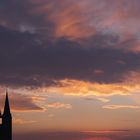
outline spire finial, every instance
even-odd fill
[[[8,88],[6,88],[6,95],[8,95]]]
[[[8,96],[8,90],[6,88],[6,94],[5,103],[4,110],[4,114],[10,114],[10,109]]]

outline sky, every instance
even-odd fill
[[[1,0],[0,3],[0,101],[1,111],[3,109],[5,94],[5,90],[8,89],[12,115],[13,115],[13,128],[14,140],[23,139],[29,139],[39,140],[40,136],[44,140],[48,139],[53,140],[65,139],[76,140],[136,140],[140,139],[140,13],[140,0],[23,0]]]

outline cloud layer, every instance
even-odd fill
[[[91,89],[90,87],[93,86],[92,93],[96,95],[102,93],[103,95],[107,94],[111,95],[118,94],[128,94],[135,91],[138,81],[133,82],[135,76],[131,76],[132,73],[139,73],[140,66],[139,29],[140,31],[139,22],[139,1],[137,0],[132,1],[128,0],[120,0],[113,2],[110,0],[105,0],[101,2],[94,0],[86,0],[88,1],[80,0],[75,1],[73,0],[61,0],[61,2],[54,0],[27,0],[23,1],[15,0],[0,1],[0,72],[0,85],[14,87],[42,88],[48,87],[53,88],[55,87],[58,91],[71,93],[75,95],[77,91],[81,94],[88,94]],[[72,87],[69,83],[85,86],[85,90],[80,90],[77,85],[75,90],[70,92],[66,89]],[[127,84],[128,76],[131,83]],[[108,8],[108,4],[112,3],[112,6]],[[105,92],[100,89],[102,86]],[[133,89],[131,84],[133,84],[134,88]]]

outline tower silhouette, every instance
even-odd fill
[[[12,140],[12,114],[11,116],[9,101],[8,97],[8,93],[6,90],[6,95],[4,109],[3,113],[2,115],[0,111],[0,117],[2,121],[0,125],[0,140]]]

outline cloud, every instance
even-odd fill
[[[0,25],[0,45],[0,85],[12,87],[39,88],[44,88],[49,87],[49,91],[57,90],[63,93],[65,92],[72,95],[86,95],[90,94],[99,95],[127,95],[136,90],[133,87],[124,82],[128,77],[132,71],[139,73],[140,66],[139,43],[139,36],[136,29],[134,28],[134,23],[137,23],[135,27],[138,29],[138,22],[136,22],[139,17],[138,1],[136,0],[133,2],[127,0],[114,2],[107,0],[100,2],[96,0],[79,1],[69,0],[64,1],[62,0],[63,4],[59,4],[56,0],[50,1],[51,0],[31,1],[27,0],[23,1],[13,0],[11,1],[7,0],[0,3],[0,18],[1,16]],[[112,3],[112,7],[107,10],[108,6],[108,3]],[[126,25],[127,30],[129,26],[130,31],[126,31],[126,28],[121,29]],[[85,86],[81,89],[78,89],[78,85]],[[74,89],[72,84],[76,84],[76,88]],[[72,91],[67,90],[71,87]],[[132,85],[136,87],[137,83]],[[16,15],[16,19],[12,17]],[[133,80],[132,76],[129,80]]]
[[[94,98],[96,99],[105,102],[109,101],[103,97],[107,97],[115,95],[122,95],[122,96],[126,95],[130,95],[134,93],[139,91],[140,87],[137,83],[130,83],[123,81],[125,82],[119,83],[113,83],[107,84],[103,83],[99,83],[93,82],[95,83],[90,82],[86,82],[77,80],[73,80],[65,79],[66,80],[59,81],[61,86],[52,86],[45,88],[43,88],[44,92],[45,90],[48,91],[50,93],[63,93],[65,95],[81,96],[83,97],[94,96],[98,96]],[[99,98],[100,97],[102,98]]]
[[[86,81],[104,83],[110,83],[121,82],[123,78],[124,74],[128,73],[130,71],[135,71],[139,69],[139,54],[131,52],[126,52],[122,50],[118,49],[106,48],[102,47],[92,47],[86,48],[77,42],[69,40],[65,38],[58,39],[55,41],[51,41],[44,44],[41,44],[37,41],[36,36],[31,34],[27,32],[23,33],[14,30],[10,30],[6,28],[1,27],[0,30],[1,43],[0,52],[0,68],[1,66],[0,75],[0,83],[4,85],[19,86],[39,86],[46,85],[57,84],[57,81],[65,79],[72,79]],[[105,43],[97,43],[103,40],[104,36],[98,36],[98,39],[95,39],[95,46],[98,44],[100,46]],[[7,37],[9,41],[7,43]]]
[[[37,35],[26,32],[22,32],[14,30],[9,29],[1,26],[0,31],[0,36],[1,38],[0,43],[2,44],[0,48],[0,85],[7,86],[14,88],[26,88],[30,89],[34,88],[36,89],[40,88],[44,89],[47,87],[47,92],[58,92],[71,95],[77,95],[81,96],[92,95],[100,96],[123,95],[128,95],[139,89],[138,83],[139,71],[140,57],[139,53],[130,52],[119,49],[108,47],[105,46],[112,45],[116,40],[116,36],[109,35],[109,38],[105,35],[98,34],[97,36],[93,36],[90,43],[88,40],[86,44],[79,42],[70,40],[66,38],[61,38],[54,40],[56,41],[51,40],[40,44],[40,42]],[[132,83],[128,83],[129,80]],[[91,44],[94,46],[96,47],[92,47]],[[133,81],[135,78],[135,82]]]
[[[88,138],[85,140],[92,140],[90,139],[95,140],[96,140],[100,137],[96,137],[92,138]],[[100,139],[105,140],[113,140],[111,138],[103,137]],[[83,140],[84,140],[84,139],[83,138]]]
[[[42,12],[42,14],[35,12],[37,5],[33,3],[29,0],[22,1],[14,0],[8,1],[10,0],[5,0],[7,1],[1,1],[0,6],[0,16],[1,20],[0,21],[0,25],[2,25],[8,28],[23,32],[29,32],[35,34],[33,33],[43,34],[47,37],[51,36],[52,29],[53,25],[49,19],[48,21],[47,14],[44,15]],[[12,18],[15,17],[17,18]]]
[[[32,2],[38,4],[37,8],[33,6],[32,6],[34,10],[35,11],[41,15],[47,15],[51,21],[55,24],[54,34],[58,37],[60,37],[64,36],[77,38],[82,37],[86,37],[92,35],[96,33],[96,31],[106,30],[106,29],[110,31],[116,32],[122,35],[126,35],[127,33],[136,34],[137,34],[139,26],[139,20],[140,16],[139,15],[139,2],[138,0],[134,0],[133,2],[130,0],[120,0],[113,2],[110,0],[105,0],[101,2],[100,2],[96,0],[76,0],[78,1],[72,0],[63,0],[59,3],[58,1],[53,0],[40,0],[42,1],[38,1]],[[107,7],[111,3],[112,7]]]
[[[10,92],[9,96],[10,102],[10,104],[12,111],[17,112],[26,112],[37,111],[41,112],[39,111],[43,111],[43,108],[41,106],[37,105],[37,104],[34,100],[34,98],[28,95],[19,94],[19,93]],[[1,104],[0,105],[3,110],[4,105],[4,101],[5,97],[2,93],[1,95],[0,102]]]
[[[37,122],[33,121],[27,120],[16,118],[14,118],[12,119],[14,124],[18,125],[22,125],[35,123]]]
[[[132,0],[120,0],[113,2],[110,0],[105,0],[101,2],[94,0],[88,0],[86,1],[82,0],[78,1],[72,0],[61,0],[61,2],[54,0],[35,0],[37,1],[29,0],[21,1],[15,0],[7,1],[1,1],[1,12],[0,17],[1,19],[0,24],[10,28],[22,31],[28,31],[32,33],[37,33],[41,34],[42,38],[46,39],[50,37],[54,36],[58,38],[60,37],[77,38],[85,38],[95,34],[99,31],[111,32],[115,32],[121,36],[122,40],[125,40],[126,36],[133,38],[134,36],[138,37],[139,21],[139,0],[130,1]],[[108,4],[110,4],[110,2],[112,6],[108,8]],[[11,18],[15,16],[17,18]]]
[[[48,117],[50,118],[52,118],[56,115],[52,114],[49,114]]]
[[[57,133],[59,132],[49,133],[39,133],[17,134],[14,135],[14,139],[17,140],[20,138],[24,140],[24,139],[28,138],[29,139],[34,138],[35,140],[39,140],[41,136],[43,140],[47,139],[56,140],[65,140],[65,139],[69,140],[73,139],[74,140],[98,140],[96,139],[111,140],[139,140],[140,137],[138,132],[131,132],[126,130],[126,131],[121,130],[117,132],[115,132],[111,131],[107,133],[104,132],[106,131],[101,132],[89,133],[75,132],[77,133],[70,132],[66,133],[68,132],[61,132]]]
[[[110,100],[106,98],[98,97],[91,97],[93,98],[89,97],[85,97],[84,99],[88,101],[97,101],[95,100],[105,103],[110,102]]]
[[[58,102],[55,102],[47,104],[48,109],[49,108],[60,109],[62,108],[67,109],[71,109],[72,107],[72,105],[68,104],[66,104]]]
[[[117,109],[140,109],[140,106],[132,105],[106,105],[102,107],[105,109],[114,109],[112,110]]]

